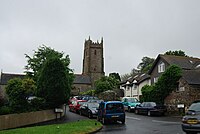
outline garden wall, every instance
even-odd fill
[[[28,125],[37,123],[51,120],[56,119],[56,112],[55,114],[54,110],[42,110],[44,111],[40,111],[25,113],[16,114],[2,115],[0,117],[0,130],[6,129],[15,128]],[[60,118],[60,114],[57,114],[57,118]],[[61,116],[64,116],[64,112],[63,112]]]

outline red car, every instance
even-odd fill
[[[71,104],[69,104],[69,111],[73,111],[74,112],[79,113],[80,109],[80,106],[86,102],[86,100],[72,100]]]

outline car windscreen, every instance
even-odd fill
[[[128,98],[128,102],[135,103],[137,103],[139,101],[135,98]]]
[[[82,105],[86,102],[78,102],[78,104]]]
[[[189,108],[188,110],[193,111],[200,111],[200,103],[193,103]]]
[[[88,103],[88,108],[93,109],[97,109],[99,107],[99,103]]]
[[[124,112],[123,105],[124,104],[118,103],[110,103],[106,105],[106,111],[110,113],[119,113]]]

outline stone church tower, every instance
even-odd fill
[[[103,39],[102,37],[100,44],[97,40],[97,42],[92,42],[92,40],[90,40],[90,36],[88,40],[85,40],[84,47],[84,52],[83,63],[83,67],[82,74],[90,76],[91,80],[92,87],[94,87],[94,82],[100,78],[105,75],[104,69],[104,65],[103,48]]]

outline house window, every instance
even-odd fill
[[[164,62],[160,62],[158,66],[158,73],[161,73],[165,71],[165,63]]]
[[[154,79],[154,83],[156,83],[157,82],[159,77],[155,77]]]
[[[185,87],[179,87],[178,89],[177,87],[177,92],[185,91]]]

